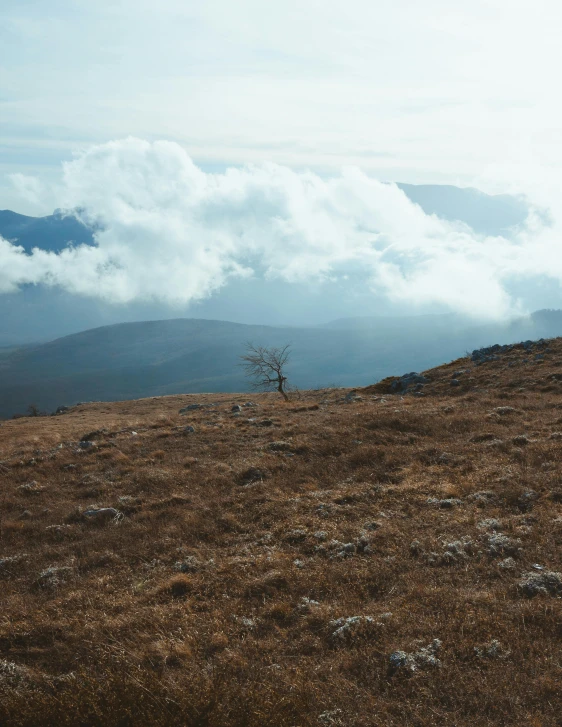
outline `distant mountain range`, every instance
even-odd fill
[[[221,320],[226,319],[249,324],[269,323],[274,326],[289,324],[298,326],[324,323],[334,318],[373,314],[390,315],[409,312],[395,310],[384,297],[376,295],[351,277],[347,280],[327,281],[320,286],[304,286],[257,277],[245,280],[233,280],[211,297],[184,309],[173,309],[160,303],[140,302],[128,305],[111,305],[98,300],[72,295],[59,289],[40,286],[25,286],[20,292],[1,296],[2,315],[0,319],[0,347],[48,340],[90,328],[122,322],[177,318],[182,316]],[[508,234],[510,229],[523,223],[529,210],[525,199],[506,195],[491,196],[474,189],[440,185],[418,185],[400,184],[403,191],[428,214],[434,214],[445,219],[462,221],[481,234]],[[0,211],[0,235],[22,246],[28,254],[35,247],[56,253],[70,244],[94,244],[93,231],[72,216],[67,216],[58,211],[49,216],[38,218],[21,215],[9,210]],[[549,304],[538,300],[532,307],[539,308]]]
[[[290,382],[302,389],[332,386],[360,386],[373,383],[388,375],[429,368],[444,361],[455,359],[469,350],[486,345],[562,335],[562,311],[540,311],[529,317],[501,325],[475,326],[454,316],[428,316],[386,319],[355,319],[335,322],[327,326],[304,328],[255,326],[212,320],[182,319],[121,324],[88,330],[44,344],[7,351],[0,358],[0,416],[7,417],[26,410],[30,404],[51,412],[59,406],[94,400],[119,400],[188,392],[231,392],[248,390],[249,385],[238,365],[246,341],[267,345],[292,344],[293,354],[288,373]]]

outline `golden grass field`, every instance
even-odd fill
[[[424,397],[388,395],[388,381],[357,392],[362,398],[346,404],[347,389],[304,392],[287,404],[272,394],[209,394],[78,405],[64,415],[3,421],[0,426],[0,725],[18,725],[359,726],[562,725],[562,338],[550,342],[542,360],[519,346],[478,367],[467,358],[430,371]],[[179,415],[179,409],[193,403],[216,405]],[[231,408],[250,399],[258,404],[233,415]],[[453,371],[465,369],[457,386],[449,385]],[[92,445],[78,446],[81,437],[95,431]],[[97,508],[114,508],[118,513],[86,514]]]

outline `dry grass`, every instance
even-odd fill
[[[560,725],[562,673],[562,599],[555,594],[527,598],[516,585],[536,564],[552,572],[562,572],[561,382],[562,340],[555,340],[541,362],[519,348],[477,368],[466,359],[432,371],[425,398],[382,395],[385,384],[364,390],[361,402],[343,403],[344,391],[306,392],[297,403],[284,404],[271,395],[253,396],[259,406],[231,415],[231,405],[246,401],[243,395],[178,396],[110,404],[84,404],[59,417],[10,420],[0,426],[0,587],[0,723],[8,725],[191,725],[196,726],[333,725],[376,726]],[[391,668],[390,654],[400,650],[408,653],[417,669]],[[431,666],[422,649],[439,638],[438,666]],[[179,409],[194,401],[215,406],[179,416]],[[94,508],[115,508],[118,517],[85,515]],[[452,371],[467,368],[460,387],[449,386]],[[90,449],[77,446],[82,436],[99,430]],[[500,641],[501,650],[486,651],[493,640]]]

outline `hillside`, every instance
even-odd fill
[[[531,338],[551,337],[562,333],[562,311],[541,311],[528,318],[495,325],[478,326],[450,315],[391,318],[361,318],[337,321],[328,326],[309,328],[251,326],[223,321],[183,319],[129,323],[89,330],[37,346],[29,346],[0,356],[0,418],[24,412],[32,404],[47,412],[82,401],[116,400],[192,392],[237,392],[249,386],[238,365],[246,341],[277,347],[291,342],[294,351],[288,372],[291,383],[302,389],[331,386],[367,385],[397,371],[430,367],[492,342],[508,343]]]
[[[411,381],[410,393],[388,393],[405,387],[393,377],[354,393],[344,390],[306,391],[286,405],[274,396],[239,394],[186,395],[76,406],[62,416],[11,420],[0,424],[1,517],[0,562],[3,602],[0,624],[0,724],[121,725],[399,727],[498,725],[559,725],[562,652],[562,339],[483,351],[423,373],[425,381]]]

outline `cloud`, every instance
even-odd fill
[[[426,214],[395,185],[374,181],[357,168],[347,168],[331,179],[273,164],[230,169],[220,174],[203,173],[177,143],[129,138],[92,147],[64,166],[62,187],[57,193],[63,205],[96,229],[94,246],[71,247],[57,254],[35,249],[31,255],[0,237],[0,292],[10,292],[27,283],[57,286],[69,292],[119,303],[141,300],[158,300],[182,305],[210,296],[234,277],[263,276],[303,284],[353,273],[354,279],[395,301],[419,304],[438,303],[477,317],[503,317],[524,309],[509,293],[509,282],[515,279],[546,275],[562,282],[562,262],[555,230],[543,226],[539,218],[531,216],[527,226],[511,238],[479,236],[465,225],[448,222]],[[28,188],[38,192],[41,184],[25,181]]]

